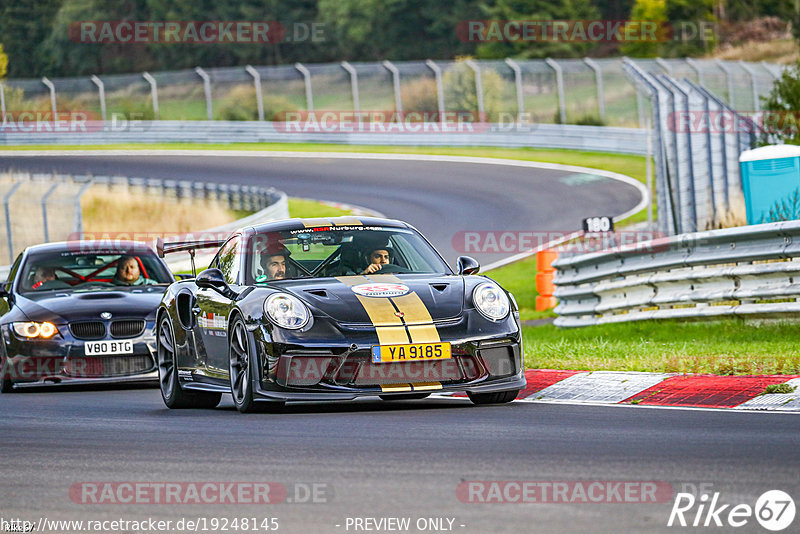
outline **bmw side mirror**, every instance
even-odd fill
[[[198,287],[206,289],[213,289],[219,291],[223,291],[227,289],[228,285],[224,278],[222,271],[216,268],[209,268],[198,274],[196,278],[196,283]]]
[[[477,260],[471,257],[467,256],[460,256],[457,261],[458,261],[458,274],[463,276],[477,274],[480,270],[480,265]]]

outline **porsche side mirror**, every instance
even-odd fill
[[[224,291],[228,289],[228,285],[224,278],[222,271],[216,268],[209,268],[198,274],[196,278],[196,283],[199,288],[212,289],[219,291]]]
[[[471,257],[467,256],[460,256],[457,261],[458,261],[458,275],[470,275],[477,274],[480,269],[480,265],[477,260]]]

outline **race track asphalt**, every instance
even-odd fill
[[[104,391],[28,391],[0,396],[0,456],[3,460],[0,488],[3,516],[37,519],[147,519],[278,517],[281,532],[345,533],[346,518],[367,517],[453,517],[455,533],[527,532],[562,533],[665,532],[674,497],[671,491],[658,503],[472,503],[460,501],[455,491],[462,481],[644,481],[665,482],[677,491],[699,488],[720,493],[719,503],[751,504],[766,490],[780,489],[797,498],[800,488],[800,419],[793,415],[523,403],[475,408],[466,400],[438,398],[390,403],[366,400],[348,403],[295,405],[280,413],[240,415],[227,397],[217,409],[205,411],[170,411],[164,407],[157,388]],[[71,497],[70,486],[84,482],[279,482],[288,488],[288,499],[303,498],[306,485],[318,484],[318,503],[175,505],[137,504],[83,504],[79,492]],[[754,520],[739,532],[763,532]]]
[[[174,521],[168,532],[187,532],[174,524],[181,519],[207,518],[205,532],[215,532],[210,519],[278,518],[279,532],[298,533],[392,532],[354,528],[356,519],[410,518],[410,528],[398,532],[519,533],[597,533],[703,531],[730,532],[733,528],[667,528],[676,491],[719,491],[719,503],[754,505],[764,491],[781,488],[797,499],[800,495],[800,419],[791,414],[589,406],[519,402],[501,406],[474,407],[467,400],[444,398],[388,403],[370,399],[342,404],[304,404],[287,407],[283,413],[240,415],[226,397],[218,409],[203,411],[167,411],[157,389],[63,389],[0,394],[0,520],[128,520],[162,519]],[[453,232],[468,230],[575,230],[584,216],[620,214],[638,203],[638,191],[627,185],[554,171],[411,162],[181,157],[0,158],[3,169],[145,176],[272,185],[292,195],[355,203],[413,223],[437,245],[450,262],[459,254],[452,246]],[[269,504],[91,504],[81,500],[81,482],[192,482],[279,482],[287,488],[289,502]],[[655,503],[583,503],[568,503],[462,503],[456,490],[463,481],[523,481],[547,484],[559,482],[664,482],[672,491]],[[453,519],[451,530],[419,530],[416,521],[426,518]],[[300,503],[311,484],[317,484],[317,503]],[[755,518],[735,532],[764,532]],[[475,254],[484,264],[497,256]],[[686,519],[693,521],[696,505]]]
[[[521,251],[514,247],[515,241],[505,241],[510,247],[497,253],[490,247],[466,252],[452,241],[462,232],[510,231],[518,235],[523,232],[532,232],[548,241],[553,232],[572,232],[580,229],[582,218],[601,215],[612,216],[621,214],[635,207],[640,200],[640,192],[633,186],[600,176],[552,170],[464,163],[380,160],[343,160],[323,157],[291,158],[184,156],[42,156],[32,157],[4,156],[0,155],[0,170],[151,177],[169,179],[272,186],[292,196],[320,199],[353,204],[374,209],[390,217],[410,222],[424,234],[454,267],[457,256],[467,253],[485,265]]]

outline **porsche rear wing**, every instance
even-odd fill
[[[212,240],[208,239],[200,241],[180,241],[165,243],[161,237],[157,237],[155,246],[157,254],[160,258],[164,258],[168,254],[180,252],[188,252],[191,259],[192,269],[192,273],[196,278],[195,251],[199,249],[217,248],[221,246],[225,243],[226,239]]]

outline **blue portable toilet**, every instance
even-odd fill
[[[739,158],[743,190],[746,207],[747,224],[758,224],[769,221],[770,210],[778,204],[792,206],[792,197],[800,187],[800,146],[794,145],[771,145],[742,152]]]

